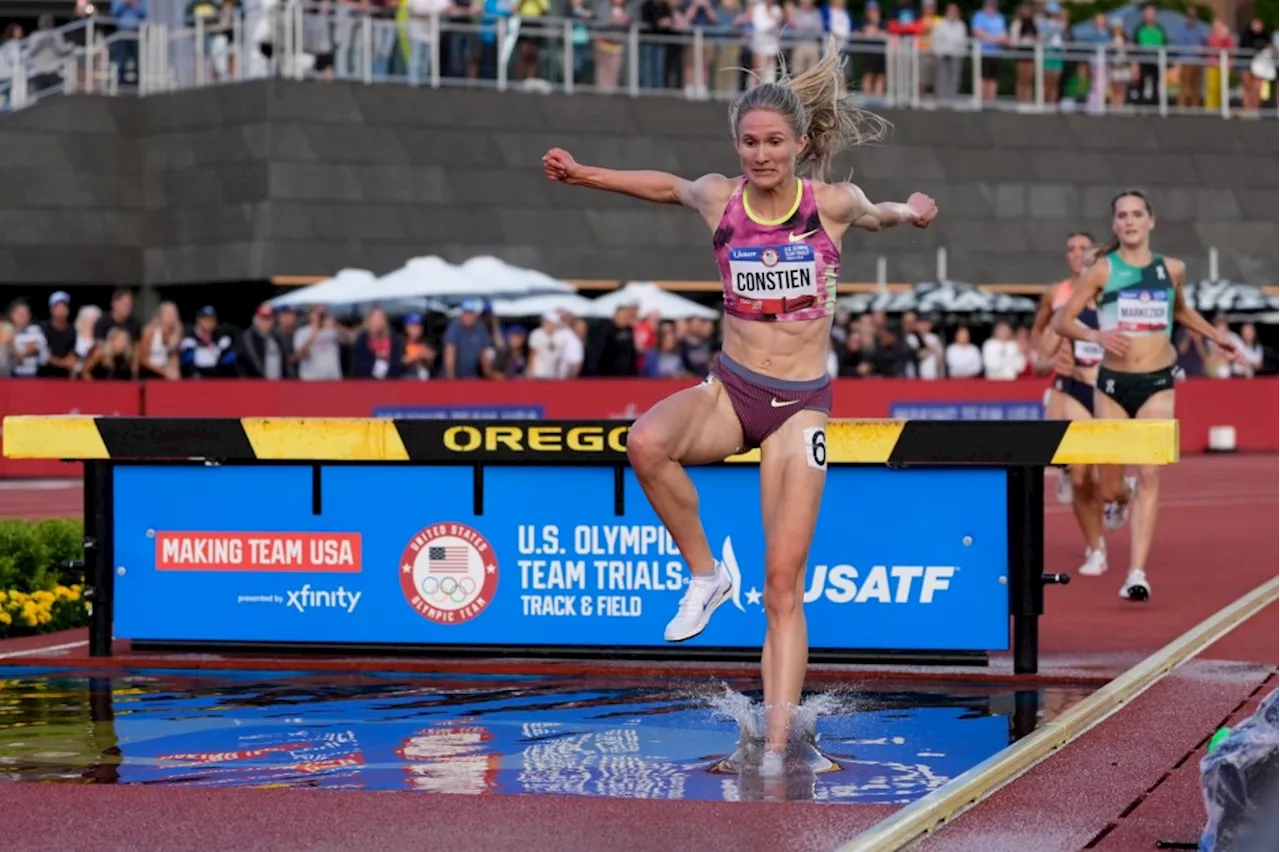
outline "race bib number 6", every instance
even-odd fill
[[[827,465],[827,449],[825,428],[819,427],[805,429],[803,433],[805,445],[806,459],[809,466],[816,469],[825,470]]]

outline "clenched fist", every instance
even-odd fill
[[[544,173],[549,180],[563,182],[571,182],[580,171],[581,167],[568,152],[558,148],[551,148],[542,159]]]
[[[935,200],[922,193],[913,193],[908,199],[906,203],[915,215],[914,226],[926,229],[937,215],[938,209]]]

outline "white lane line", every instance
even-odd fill
[[[87,639],[80,641],[51,646],[30,649],[0,654],[0,659],[5,659],[46,654],[57,651],[65,650],[88,645]]]

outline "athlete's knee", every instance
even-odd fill
[[[628,430],[626,445],[628,458],[633,469],[642,474],[670,460],[672,447],[666,433],[651,424],[639,421]]]
[[[1140,467],[1138,474],[1138,483],[1139,491],[1149,494],[1155,494],[1158,489],[1159,483],[1159,470],[1158,466],[1149,465]]]
[[[764,599],[764,607],[768,621],[773,622],[794,618],[801,610],[803,602],[803,589],[799,587],[798,579],[793,572],[783,571],[775,571],[766,576]]]
[[[1094,485],[1093,468],[1089,465],[1073,465],[1069,468],[1069,472],[1074,492],[1078,492],[1082,491],[1091,492]]]
[[[1128,502],[1131,495],[1123,476],[1108,476],[1104,481],[1099,483],[1099,495],[1103,502],[1110,503],[1121,503]]]

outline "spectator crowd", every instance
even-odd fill
[[[1037,69],[1045,102],[1155,105],[1160,95],[1158,50],[1164,49],[1170,74],[1169,100],[1183,107],[1217,107],[1221,92],[1220,57],[1230,52],[1241,104],[1247,111],[1275,104],[1275,84],[1254,73],[1250,60],[1264,52],[1275,67],[1275,34],[1257,14],[1236,32],[1220,17],[1206,22],[1191,3],[1177,25],[1162,24],[1155,6],[1146,6],[1136,26],[1101,12],[1073,26],[1068,5],[1052,0],[1027,2],[918,0],[309,0],[297,4],[280,0],[189,0],[182,15],[185,27],[201,26],[201,45],[182,61],[203,64],[202,74],[181,73],[181,79],[237,79],[237,69],[254,77],[274,72],[329,78],[428,81],[435,56],[440,77],[495,80],[503,54],[498,27],[518,27],[518,39],[505,67],[509,79],[535,84],[571,75],[575,84],[612,90],[627,86],[631,30],[638,33],[637,76],[640,88],[683,90],[688,96],[731,96],[759,80],[772,80],[783,65],[798,74],[820,61],[824,41],[833,37],[852,58],[849,83],[871,99],[885,95],[892,51],[907,45],[918,58],[917,95],[946,101],[961,97],[972,81],[976,47],[981,98],[991,100],[1001,93],[1023,103],[1039,100]],[[104,53],[125,86],[138,79],[138,28],[148,17],[147,0],[114,0],[100,9],[88,0],[76,0],[77,21],[95,20],[99,36],[111,32]],[[32,88],[49,90],[61,84],[62,62],[86,41],[83,25],[58,32],[47,14],[25,48]],[[23,28],[13,23],[0,44],[0,97],[19,62]],[[305,11],[294,26],[281,12],[293,6]],[[290,51],[287,70],[281,48]]]
[[[437,379],[517,380],[564,380],[582,376],[696,379],[705,377],[720,347],[716,324],[706,319],[665,320],[658,314],[641,315],[635,304],[619,306],[610,321],[592,323],[563,311],[547,313],[534,325],[500,321],[482,300],[467,300],[453,319],[409,313],[397,325],[380,309],[372,310],[358,323],[341,322],[319,305],[304,313],[260,305],[244,329],[223,322],[214,306],[201,307],[188,325],[173,302],[162,302],[144,325],[135,316],[133,292],[118,289],[105,310],[87,303],[74,311],[68,294],[59,290],[48,298],[47,314],[37,319],[29,302],[15,299],[0,327],[0,377],[80,380],[176,380],[201,378],[422,380]],[[1027,327],[1001,318],[980,343],[967,325],[940,330],[933,319],[907,312],[898,317],[875,311],[854,316],[839,311],[833,326],[827,369],[831,377],[1004,380],[1049,375],[1053,360],[1040,352]],[[1180,327],[1174,337],[1179,366],[1186,375],[1229,378],[1276,372],[1276,353],[1259,340],[1256,325],[1247,321],[1231,334],[1248,362],[1233,365],[1213,343]],[[1220,315],[1214,322],[1226,330],[1228,320]]]

